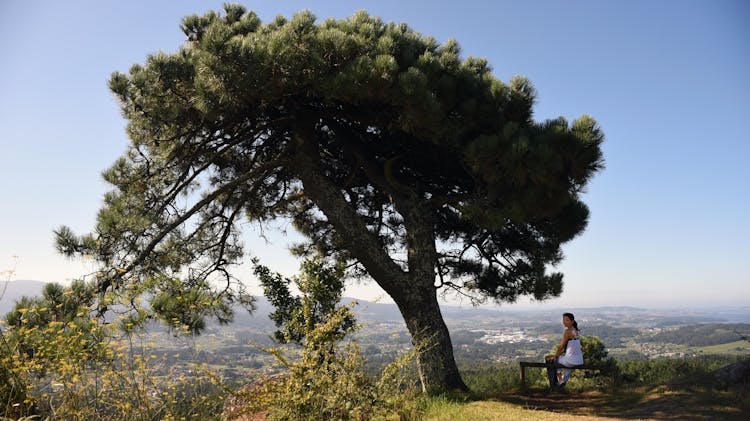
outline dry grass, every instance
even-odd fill
[[[552,419],[565,421],[580,420],[611,420],[616,418],[611,418],[588,415],[579,415],[568,413],[559,413],[547,410],[524,407],[511,403],[499,401],[479,401],[466,404],[461,404],[440,406],[436,406],[430,409],[426,415],[425,420],[489,421],[494,420],[547,420]]]

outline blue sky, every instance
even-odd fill
[[[518,73],[530,78],[538,92],[535,119],[593,114],[607,135],[604,150],[607,168],[592,181],[585,198],[593,214],[587,231],[563,248],[567,259],[557,268],[566,274],[564,295],[544,304],[523,302],[504,308],[624,305],[647,307],[672,306],[748,305],[750,297],[750,113],[750,1],[467,1],[446,3],[425,1],[314,1],[242,1],[265,21],[308,8],[320,19],[346,17],[361,8],[388,21],[406,22],[417,31],[444,41],[455,37],[465,55],[487,57],[499,79],[506,80]],[[113,70],[125,71],[154,51],[175,51],[184,38],[178,27],[183,16],[221,8],[222,1],[61,1],[3,0],[0,9],[0,270],[16,267],[15,279],[64,281],[94,270],[90,263],[67,261],[54,252],[52,230],[63,223],[80,232],[90,231],[106,187],[99,174],[125,150],[124,121],[105,84]],[[268,245],[248,234],[249,250],[277,270],[291,274],[297,266],[284,249],[294,237],[272,236]],[[380,295],[375,288],[353,286],[347,294],[371,299]]]

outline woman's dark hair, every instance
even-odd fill
[[[577,330],[579,330],[578,325],[573,314],[571,313],[563,313],[563,317],[568,317],[573,323],[573,327]]]

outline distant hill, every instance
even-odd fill
[[[36,296],[41,295],[43,289],[47,282],[32,280],[14,280],[12,281],[0,281],[0,319],[12,309],[18,299],[24,296]],[[341,301],[348,303],[358,301],[355,311],[358,318],[363,321],[378,321],[401,322],[402,318],[395,304],[374,303],[352,298],[345,298]],[[236,310],[235,322],[266,325],[272,329],[272,323],[267,317],[274,309],[265,297],[259,296],[255,300],[256,310],[251,316],[244,310]]]
[[[31,280],[15,280],[13,281],[0,281],[0,318],[5,316],[5,314],[11,310],[15,304],[15,302],[24,296],[35,296],[40,295],[47,282]]]
[[[582,315],[584,320],[589,319],[585,334],[595,334],[601,336],[608,336],[604,330],[610,329],[614,326],[632,328],[634,324],[652,326],[666,326],[717,323],[721,324],[734,323],[750,323],[750,307],[706,309],[648,309],[620,306],[572,309],[576,315]],[[519,325],[537,324],[541,321],[551,320],[548,331],[553,332],[559,331],[559,319],[560,309],[517,309],[476,307],[441,304],[441,312],[450,328],[456,322],[470,323],[497,319],[499,325],[510,319],[517,320]],[[403,323],[403,319],[396,305],[391,303],[379,303],[349,297],[345,297],[342,301],[345,305],[355,300],[359,303],[354,309],[355,316],[361,323]],[[15,280],[9,282],[0,280],[0,319],[6,314],[22,296],[39,296],[46,282],[33,280]],[[264,296],[256,296],[256,311],[251,315],[242,309],[235,312],[235,323],[255,325],[273,330],[273,324],[267,317],[273,309]],[[699,332],[683,330],[675,333],[680,337],[695,336],[702,338],[713,337],[705,328]],[[657,339],[667,342],[666,333]],[[592,331],[597,327],[602,327],[603,331]],[[629,332],[621,331],[616,336]],[[622,326],[624,322],[631,326]]]
[[[661,332],[646,340],[650,342],[666,342],[676,344],[680,344],[697,347],[708,346],[750,339],[750,324],[745,323],[717,324],[712,324],[704,324],[684,326],[677,329]]]

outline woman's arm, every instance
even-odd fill
[[[554,358],[558,357],[564,353],[566,348],[566,345],[568,341],[572,335],[570,331],[571,330],[566,330],[563,335],[561,342],[555,354],[554,353]]]

